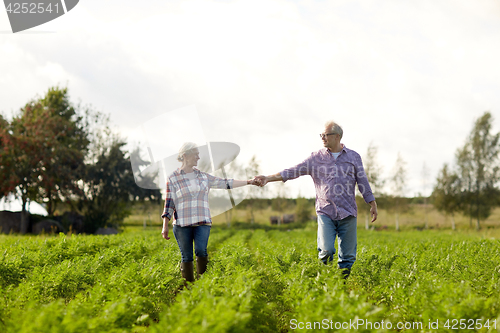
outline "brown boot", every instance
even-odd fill
[[[203,274],[206,270],[208,261],[208,256],[204,257],[200,257],[198,256],[196,257],[197,263],[197,271],[198,277]]]
[[[181,262],[181,272],[182,276],[186,281],[190,282],[194,282],[194,268],[193,261],[189,261],[191,262]]]

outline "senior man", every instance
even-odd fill
[[[256,176],[262,187],[268,182],[289,180],[305,175],[310,175],[314,181],[316,193],[316,207],[318,226],[317,244],[319,253],[318,257],[326,264],[333,259],[335,252],[335,239],[338,235],[338,268],[342,270],[343,277],[347,278],[356,259],[357,235],[357,207],[355,197],[355,185],[358,184],[358,188],[364,199],[370,205],[371,223],[377,219],[377,206],[362,164],[361,156],[340,142],[344,133],[341,127],[333,121],[329,121],[325,125],[324,133],[320,133],[324,148],[314,152],[300,164],[270,176]]]

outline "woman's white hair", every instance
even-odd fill
[[[193,150],[198,148],[198,147],[195,143],[191,142],[185,142],[181,147],[178,154],[177,160],[181,162],[184,160],[184,156],[187,154],[190,154]]]
[[[339,134],[340,138],[341,139],[342,139],[343,133],[342,127],[335,122],[333,121],[327,121],[324,126],[330,129],[331,133]]]

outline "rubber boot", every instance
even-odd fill
[[[191,262],[181,262],[181,273],[183,278],[188,282],[194,282],[194,268],[193,261],[189,261]]]
[[[342,270],[342,272],[341,272],[343,276],[343,278],[344,280],[348,278],[350,274],[351,269],[349,268],[338,268]]]
[[[204,257],[200,257],[198,256],[196,257],[197,263],[197,272],[198,278],[206,271],[208,260],[208,256]]]

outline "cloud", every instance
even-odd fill
[[[0,89],[10,92],[2,102],[2,111],[21,106],[36,94],[41,94],[52,84],[68,82],[71,95],[110,114],[125,135],[139,123],[187,105],[196,105],[209,140],[234,142],[241,147],[241,160],[247,160],[254,154],[262,161],[263,173],[274,173],[301,161],[321,145],[318,135],[326,119],[334,119],[344,126],[346,145],[363,155],[371,140],[379,147],[380,161],[388,176],[399,150],[409,164],[409,195],[421,191],[420,176],[423,161],[427,163],[433,180],[444,162],[452,162],[454,153],[470,131],[474,119],[487,110],[498,113],[500,98],[498,94],[500,71],[497,61],[500,55],[499,5],[495,1],[463,2],[449,1],[387,2],[373,1],[298,2],[276,1],[149,1],[139,6],[131,1],[82,2],[72,12],[42,27],[55,30],[54,34],[36,35],[0,36],[0,49],[6,56],[0,63]],[[304,192],[302,181],[287,182],[291,196],[298,194],[314,195],[312,184]]]
[[[63,85],[67,82],[71,81],[75,84],[79,82],[79,78],[73,75],[58,63],[47,61],[41,61],[33,54],[14,43],[7,41],[0,44],[0,54],[2,54],[2,61],[0,61],[0,87],[5,94],[2,98],[3,102],[0,110],[9,116],[13,113],[15,113],[29,101],[37,96],[41,96],[50,86],[54,86],[59,84]]]

